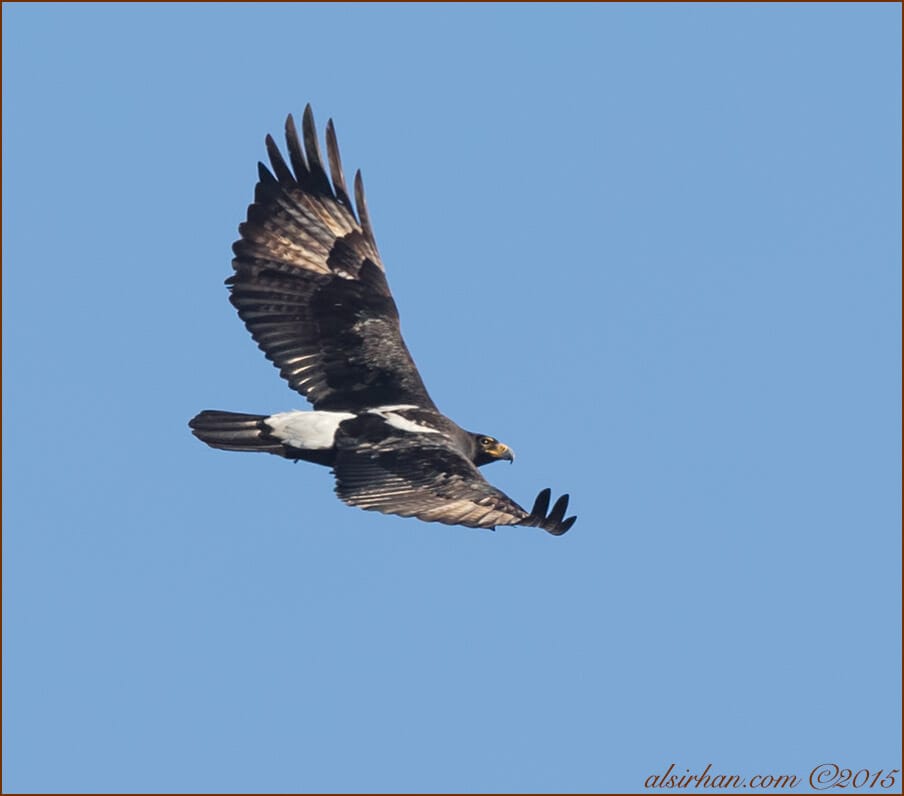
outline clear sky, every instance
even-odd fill
[[[661,772],[796,775],[801,793],[814,766],[900,770],[901,9],[899,5],[43,5],[3,4],[3,313],[4,791],[637,791]],[[328,470],[273,457],[213,451],[190,436],[186,421],[202,408],[268,413],[306,406],[258,351],[226,299],[232,242],[250,200],[265,136],[311,101],[320,128],[334,117],[347,171],[362,167],[376,234],[412,353],[438,406],[464,426],[504,439],[519,457],[483,472],[522,504],[544,487],[570,493],[579,522],[561,539],[526,527],[483,532],[361,512],[337,501]]]

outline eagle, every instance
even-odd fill
[[[538,527],[556,536],[567,532],[577,517],[565,518],[569,495],[562,495],[549,511],[550,489],[541,490],[529,512],[488,482],[477,468],[492,462],[514,460],[513,450],[491,435],[468,432],[440,412],[428,393],[400,331],[399,314],[388,285],[370,221],[360,170],[354,177],[354,205],[343,171],[332,118],[326,125],[327,176],[310,103],[303,114],[301,139],[290,114],[285,125],[288,164],[271,136],[264,139],[272,170],[258,163],[259,181],[234,247],[233,275],[227,279],[231,302],[255,341],[290,386],[312,403],[313,411],[295,410],[268,415],[205,410],[188,422],[193,434],[212,448],[234,451],[256,451],[332,467],[338,497],[350,506],[434,522],[488,529],[512,525]]]

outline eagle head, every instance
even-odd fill
[[[502,460],[506,460],[512,463],[515,457],[513,452],[510,448],[493,437],[482,434],[472,434],[475,444],[475,453],[473,459],[475,465],[480,466],[496,461]]]

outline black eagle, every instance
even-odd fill
[[[549,512],[550,489],[541,490],[530,513],[486,481],[476,468],[493,461],[514,459],[511,449],[489,435],[467,432],[440,412],[429,395],[401,335],[397,308],[390,291],[369,219],[360,171],[355,175],[353,206],[342,168],[332,119],[326,125],[326,142],[330,179],[323,164],[310,104],[303,113],[302,146],[291,114],[285,127],[289,165],[270,136],[265,141],[273,172],[261,163],[254,198],[234,246],[233,275],[227,281],[231,301],[256,342],[291,387],[309,400],[315,411],[291,411],[268,416],[207,410],[189,421],[194,435],[215,449],[261,451],[332,467],[338,497],[349,505],[423,520],[485,528],[506,525],[537,526],[557,536],[566,533],[577,517],[564,518],[569,495],[561,496]]]

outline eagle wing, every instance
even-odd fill
[[[347,504],[365,509],[430,521],[484,528],[506,525],[522,525],[540,527],[554,535],[564,534],[576,520],[575,516],[563,521],[569,495],[563,495],[547,515],[551,490],[545,488],[538,496],[530,513],[526,511],[507,495],[486,481],[473,463],[447,444],[443,436],[423,435],[404,436],[363,444],[357,439],[344,441],[341,432],[337,437],[337,454],[333,469],[336,479],[336,494]]]
[[[319,148],[311,105],[306,106],[302,125],[303,147],[290,114],[285,130],[291,169],[269,135],[266,144],[273,172],[261,163],[253,203],[248,208],[247,219],[239,228],[241,237],[234,245],[233,276],[228,279],[232,302],[256,342],[284,378],[319,410],[355,410],[371,406],[406,404],[435,409],[401,335],[398,312],[387,282],[368,216],[360,172],[356,173],[354,186],[357,216],[347,189],[332,120],[326,126],[327,156],[332,179],[327,176]]]

